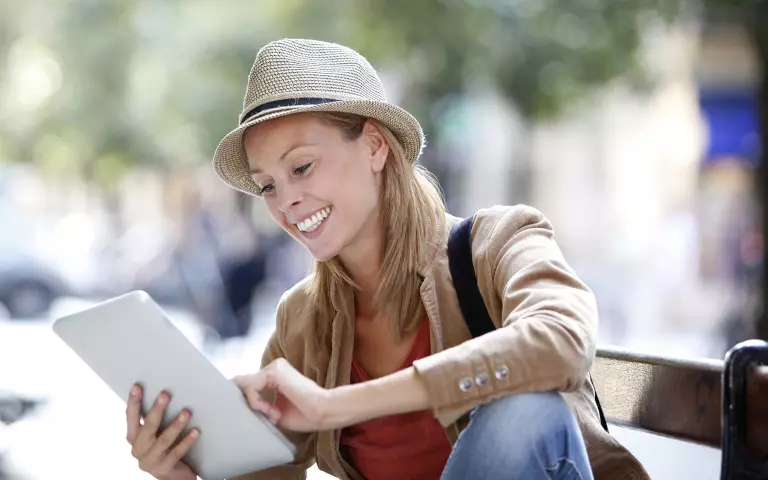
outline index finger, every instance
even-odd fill
[[[267,388],[273,388],[276,386],[272,376],[272,368],[266,367],[252,374],[238,376],[233,378],[232,381],[242,390],[246,390],[259,392]]]
[[[248,374],[250,375],[239,375],[232,378],[231,379],[232,382],[238,387],[242,389],[246,387],[246,386],[249,382],[250,378],[254,375]]]
[[[131,389],[126,409],[127,433],[126,438],[129,443],[133,444],[137,437],[140,426],[141,389],[138,385],[134,385]]]

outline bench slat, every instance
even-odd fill
[[[652,356],[611,347],[600,349],[591,372],[605,415],[609,422],[624,425],[720,448],[722,437],[722,380],[723,362],[715,360],[689,360]],[[762,455],[768,455],[768,402],[758,400],[768,398],[768,369],[762,368],[752,373],[748,385],[747,413],[749,421],[748,445]]]
[[[721,383],[722,361],[718,372],[715,368],[699,369],[678,365],[653,363],[653,359],[649,357],[638,358],[630,354],[622,358],[599,356],[592,369],[593,378],[606,416],[609,421],[705,444],[719,448],[721,440]]]

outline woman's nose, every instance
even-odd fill
[[[286,214],[300,204],[303,199],[303,194],[299,188],[295,185],[292,185],[291,182],[286,182],[288,183],[278,190],[277,194],[278,198],[278,208]]]

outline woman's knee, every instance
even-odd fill
[[[591,478],[586,451],[578,425],[572,412],[562,396],[557,393],[527,393],[504,397],[479,407],[473,412],[469,426],[462,434],[449,461],[446,478],[462,478],[463,472],[484,472],[489,475],[480,475],[476,478],[494,478],[498,472],[523,471],[526,475],[514,478]],[[579,474],[563,476],[563,469],[572,469]]]
[[[493,437],[500,441],[504,439],[514,439],[517,444],[526,439],[534,444],[538,438],[548,437],[557,432],[571,429],[578,428],[575,418],[568,405],[559,393],[549,392],[541,393],[526,393],[502,397],[486,405],[478,407],[472,415],[472,422],[479,424],[485,435]]]

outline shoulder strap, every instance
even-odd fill
[[[447,244],[449,267],[462,314],[473,338],[479,337],[496,329],[487,310],[481,293],[479,289],[472,259],[471,236],[474,217],[472,216],[455,223],[451,229]],[[589,375],[589,380],[593,385],[595,392],[595,400],[599,414],[602,427],[608,432],[608,425],[599,401],[591,376]]]
[[[478,286],[472,259],[471,246],[471,234],[473,222],[473,217],[469,217],[453,225],[448,241],[448,251],[449,267],[461,310],[466,323],[473,337],[479,337],[496,329],[485,306],[483,298]]]

